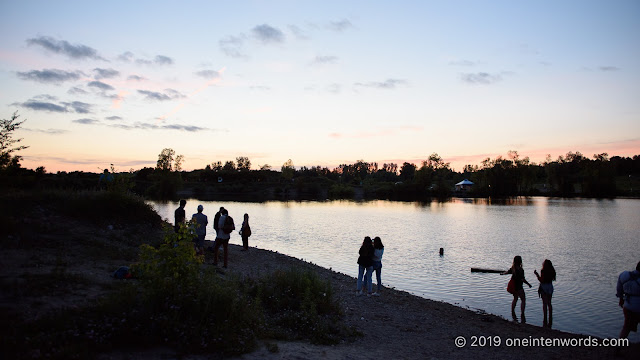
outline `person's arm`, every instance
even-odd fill
[[[616,289],[616,295],[619,299],[619,306],[622,307],[624,306],[624,298],[623,283],[621,279],[622,275],[623,274],[621,274],[618,279]]]
[[[512,274],[512,269],[514,268],[510,268],[510,269],[499,274],[501,275],[505,275]]]
[[[525,283],[531,288],[532,286],[523,276],[523,279],[522,279],[524,283]]]
[[[538,281],[542,283],[542,279],[540,275],[538,274],[537,270],[534,270],[534,274],[535,274],[538,280]]]

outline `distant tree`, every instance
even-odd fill
[[[394,175],[397,174],[398,169],[398,165],[394,163],[388,163],[390,164],[384,163],[382,169],[382,171],[385,171],[394,174]]]
[[[159,170],[172,171],[175,154],[174,150],[170,148],[164,148],[158,156],[157,164],[156,165],[156,169]]]
[[[270,170],[272,169],[271,165],[267,164],[263,164],[265,165],[260,166],[260,170]]]
[[[13,167],[19,167],[19,162],[22,157],[17,155],[12,156],[12,153],[28,148],[28,146],[13,146],[23,140],[22,138],[18,139],[13,139],[13,133],[20,128],[20,126],[27,120],[17,121],[19,117],[16,110],[9,120],[5,119],[0,120],[0,170],[10,166]]]
[[[282,165],[281,169],[282,177],[287,180],[291,180],[293,177],[295,173],[295,168],[293,163],[291,159],[289,159]]]
[[[182,155],[177,155],[174,162],[174,167],[175,171],[181,171],[182,169],[182,165],[184,162],[184,156]]]
[[[403,181],[408,181],[413,180],[416,170],[416,165],[412,163],[404,162],[400,170],[400,176]]]
[[[222,170],[227,171],[234,171],[236,170],[236,166],[234,162],[232,161],[226,161],[223,167],[222,166]]]
[[[220,161],[218,161],[211,164],[211,169],[216,172],[222,170],[223,166],[222,162]]]
[[[251,163],[248,157],[245,157],[241,156],[236,158],[237,168],[240,171],[249,171],[251,166]]]

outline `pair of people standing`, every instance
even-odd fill
[[[366,236],[359,250],[359,255],[357,263],[359,264],[359,270],[358,274],[356,295],[361,296],[363,293],[363,287],[367,286],[367,296],[379,296],[382,287],[381,276],[382,263],[381,262],[384,251],[384,247],[380,238],[381,237],[375,237],[373,242],[369,236]],[[372,274],[375,270],[376,274],[377,282],[377,291],[372,293]]]
[[[197,255],[204,255],[204,243],[206,235],[206,227],[208,224],[208,217],[203,212],[204,207],[202,205],[198,205],[197,209],[197,213],[193,214],[192,219],[191,219],[194,224],[196,236],[193,241],[195,250]],[[174,231],[178,233],[181,225],[182,227],[186,222],[186,211],[185,213],[186,200],[182,199],[179,206],[174,213],[175,222],[174,223]]]
[[[228,211],[224,207],[220,207],[220,210],[215,214],[213,226],[216,232],[216,237],[213,250],[214,256],[213,265],[217,267],[218,259],[218,252],[221,245],[224,251],[223,258],[223,267],[227,269],[228,263],[228,245],[231,232],[236,228],[232,218],[228,215]]]
[[[511,307],[512,317],[516,320],[515,309],[519,297],[521,300],[521,322],[526,322],[525,314],[526,300],[523,284],[527,284],[531,289],[532,285],[526,280],[522,263],[522,259],[519,255],[514,257],[511,268],[500,275],[512,274],[512,277],[506,290],[513,295],[513,299]],[[551,327],[552,323],[552,307],[551,302],[553,291],[553,286],[552,281],[556,281],[556,272],[550,260],[546,259],[542,264],[541,275],[535,269],[534,272],[540,283],[538,293],[542,300],[543,304],[543,327]]]

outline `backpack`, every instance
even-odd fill
[[[252,233],[249,225],[248,225],[244,228],[245,229],[240,231],[240,235],[243,236],[250,237]]]
[[[223,225],[222,230],[225,234],[230,234],[235,228],[234,222],[232,218],[229,216],[227,216]]]

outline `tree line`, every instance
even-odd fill
[[[420,200],[434,197],[443,198],[451,196],[500,197],[541,195],[567,197],[579,196],[599,198],[621,196],[639,197],[640,193],[640,154],[630,157],[610,156],[606,153],[595,154],[590,159],[579,152],[570,152],[553,160],[549,154],[544,162],[537,164],[515,151],[509,151],[506,157],[486,158],[478,165],[466,165],[461,172],[455,171],[436,152],[418,164],[406,162],[401,164],[369,162],[358,160],[350,164],[342,164],[332,169],[320,166],[294,166],[292,159],[287,160],[277,171],[266,163],[253,170],[251,160],[245,156],[237,156],[235,160],[215,161],[200,169],[189,171],[182,170],[185,157],[166,147],[159,153],[156,166],[124,172],[111,168],[115,180],[107,185],[120,191],[132,191],[145,196],[160,198],[173,198],[182,189],[191,190],[195,196],[220,195],[240,196],[245,193],[262,197],[343,198],[355,197],[406,200]],[[24,187],[44,186],[83,189],[99,186],[96,174],[79,172],[48,174],[42,166],[34,170],[25,169],[20,166],[21,157],[16,153],[28,147],[19,144],[23,139],[14,139],[13,134],[25,121],[18,121],[19,115],[15,112],[9,120],[0,120],[0,184]],[[462,194],[455,189],[455,184],[465,179],[472,181],[474,185]]]

